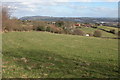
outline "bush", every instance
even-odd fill
[[[37,26],[37,31],[45,31],[47,29],[43,26],[39,26],[38,28]]]
[[[71,30],[67,28],[63,30],[65,31],[62,33],[67,34],[72,34]]]
[[[79,35],[84,36],[86,34],[84,32],[78,29],[76,29],[73,31],[73,35]]]
[[[65,32],[65,31],[61,29],[59,32],[59,34],[64,34]]]
[[[47,27],[46,30],[46,31],[51,32],[52,28],[51,30],[51,27]]]
[[[120,31],[118,31],[118,36],[120,39]]]
[[[65,24],[64,23],[63,21],[57,21],[55,24],[56,26],[61,27]]]
[[[110,32],[111,33],[115,34],[115,29],[111,29]]]
[[[59,28],[54,28],[52,29],[53,33],[59,33],[59,34],[63,33],[63,30]]]
[[[92,26],[92,28],[97,28],[97,26]]]
[[[101,31],[97,30],[96,30],[93,35],[95,37],[101,37],[102,35]]]
[[[93,34],[91,33],[86,33],[90,35],[88,36],[93,36]]]
[[[31,21],[31,22],[33,26],[33,30],[38,31],[45,31],[46,29],[45,25],[46,26],[47,26],[46,23],[47,22],[41,21]]]

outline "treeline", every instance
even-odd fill
[[[101,31],[99,30],[95,31],[93,34],[89,33],[85,33],[85,32],[80,30],[80,26],[76,27],[75,24],[77,24],[76,22],[68,21],[58,21],[54,22],[48,21],[36,21],[24,20],[20,20],[14,17],[11,17],[10,15],[10,11],[7,7],[3,6],[2,7],[2,13],[1,11],[2,15],[2,30],[3,32],[18,31],[45,31],[55,33],[64,34],[68,34],[77,35],[86,36],[86,34],[89,34],[89,36],[101,37],[102,35]],[[108,32],[115,34],[115,30],[111,30]],[[100,25],[96,24],[94,24],[96,25],[91,27],[92,28],[98,28],[96,27]],[[118,35],[120,35],[120,31],[119,30]],[[83,24],[86,25],[90,25],[88,24]]]
[[[20,20],[16,18],[10,16],[10,11],[6,6],[2,6],[2,30],[3,32],[16,31],[34,31],[32,30],[37,31],[45,31],[57,33],[69,33],[69,27],[74,26],[72,25],[76,23],[73,22],[67,21],[59,21],[55,22],[45,21],[34,21],[24,20]]]
[[[2,13],[1,11],[2,15],[2,29],[3,33],[5,31],[9,32],[7,31],[19,31],[26,30],[30,30],[33,28],[29,25],[30,26],[24,25],[22,21],[17,19],[18,18],[11,17],[10,9],[5,6],[2,6]]]
[[[2,29],[4,32],[15,31],[45,31],[55,33],[63,34],[67,34],[78,35],[85,36],[86,34],[85,32],[80,30],[79,28],[73,26],[77,23],[76,22],[66,21],[58,21],[54,22],[46,21],[36,21],[24,20],[20,20],[16,18],[10,18],[10,13],[8,8],[6,7],[2,7],[2,15],[3,19],[2,17],[3,24],[2,22],[3,26],[2,24]],[[90,35],[88,36],[93,36],[100,37],[101,35],[102,34],[98,31],[96,32],[94,33],[96,34],[92,34],[88,33]]]

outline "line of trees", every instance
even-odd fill
[[[61,33],[68,34],[79,35],[84,36],[86,33],[85,32],[80,30],[81,29],[77,28],[79,29],[75,28],[72,29],[71,27],[75,26],[73,25],[77,23],[74,22],[66,21],[56,21],[54,24],[50,22],[46,21],[34,21],[24,20],[20,20],[14,17],[11,17],[10,9],[7,8],[7,6],[1,6],[0,7],[2,7],[2,9],[0,13],[1,16],[0,17],[2,17],[2,28],[0,28],[0,30],[3,29],[1,30],[5,32],[14,31],[45,31],[55,33]],[[96,31],[92,34],[88,33],[91,35],[89,36],[101,37],[102,35],[101,31]],[[115,34],[115,30],[110,30],[109,32],[113,33],[114,34]],[[118,34],[118,36],[120,32],[119,30]],[[98,27],[94,27],[92,28],[96,28]]]
[[[10,18],[10,12],[8,11],[10,11],[7,7],[3,6],[5,7],[2,7],[2,30],[6,32],[7,31],[29,31],[33,30],[38,31],[45,31],[55,33],[63,33],[68,34],[79,35],[84,36],[85,34],[85,32],[78,29],[73,29],[73,32],[71,29],[71,25],[72,27],[75,23],[76,22],[72,22],[66,21],[67,22],[63,21],[56,21],[55,24],[47,24],[50,22],[40,21],[31,21],[25,20],[21,21],[23,20],[19,20],[16,18]],[[100,37],[99,33],[100,33],[99,31],[98,35],[96,31],[95,35],[96,34],[95,36],[98,37]]]
[[[66,31],[64,31],[64,27],[69,25],[67,25],[68,23],[67,22],[59,21],[58,21],[54,24],[47,24],[51,22],[43,21],[31,21],[25,20],[23,21],[16,18],[11,17],[10,9],[7,8],[7,6],[2,6],[2,13],[1,11],[2,15],[2,31],[6,32],[11,31],[29,31],[33,30],[38,31],[45,31],[57,33],[66,33]]]

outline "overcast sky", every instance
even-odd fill
[[[4,0],[3,5],[8,5],[9,8],[12,8],[12,16],[14,16],[19,18],[25,16],[49,16],[66,17],[117,17],[118,15],[118,0],[95,0],[97,1],[93,0],[74,0],[74,3],[73,0],[51,0],[47,1],[49,0],[40,1],[36,0],[36,3],[35,1],[34,3],[35,0],[29,0],[29,2],[26,2],[26,0],[14,0],[14,2],[13,2],[9,0]]]

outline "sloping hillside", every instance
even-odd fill
[[[117,39],[106,39],[91,37],[78,36],[74,35],[55,34],[44,32],[9,32],[7,33],[3,33],[3,78],[12,78],[10,77],[17,78],[22,78],[20,77],[27,78],[68,78],[85,77],[91,78],[95,77],[100,78],[117,77],[118,71],[118,65],[117,60],[118,62],[118,45],[117,47],[118,42]]]

